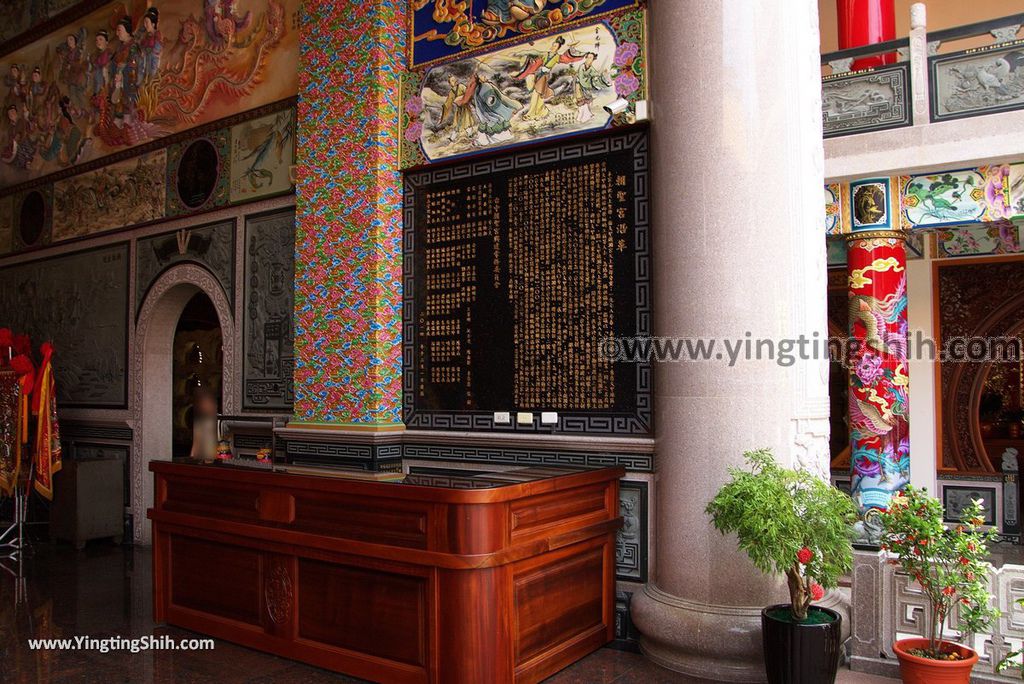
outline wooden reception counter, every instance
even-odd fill
[[[539,681],[610,641],[613,637],[615,534],[620,525],[618,491],[622,468],[587,470],[541,467],[500,472],[455,474],[450,471],[409,475],[398,481],[366,481],[209,465],[151,462],[155,478],[155,507],[148,512],[153,526],[155,620],[377,682],[491,683]]]

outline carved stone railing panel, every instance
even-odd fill
[[[927,635],[930,622],[930,607],[918,584],[891,562],[887,555],[879,552],[857,551],[855,555],[852,595],[853,608],[852,623],[851,665],[854,670],[893,674],[896,661],[892,646],[896,639]],[[993,597],[993,604],[1003,615],[994,621],[988,634],[966,635],[961,631],[959,611],[955,608],[946,621],[945,636],[948,640],[964,642],[979,652],[980,659],[974,670],[973,681],[998,682],[1020,681],[1020,668],[1012,668],[1001,674],[996,673],[996,664],[1011,651],[1020,648],[1024,642],[1024,610],[1015,602],[1024,597],[1024,566],[1005,565],[991,572],[989,590]]]
[[[868,71],[839,74],[824,78],[822,84],[822,105],[823,133],[825,138],[907,126],[911,125],[910,86],[910,62],[903,62]]]
[[[931,91],[931,121],[935,122],[1020,109],[1024,109],[1024,80],[1017,68],[1021,55],[1022,40],[1012,40],[1004,43],[946,54],[929,56],[929,64]]]
[[[924,3],[915,3],[911,8],[911,29],[909,37],[872,45],[846,49],[821,55],[821,64],[831,72],[822,78],[824,138],[828,138],[981,115],[1024,109],[1024,59],[1021,55],[1024,39],[1018,37],[1024,22],[1024,12],[929,33],[927,29]],[[853,72],[858,60],[896,54],[899,63]],[[975,40],[979,38],[994,40],[990,45],[940,54],[940,47],[964,40]]]

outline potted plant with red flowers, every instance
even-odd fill
[[[786,576],[791,602],[766,607],[762,612],[763,641],[766,670],[770,684],[832,684],[836,676],[840,646],[841,616],[833,610],[812,604],[823,597],[826,590],[837,586],[840,577],[852,568],[851,526],[857,516],[850,497],[809,471],[782,468],[774,459],[770,450],[762,449],[744,454],[749,469],[730,469],[731,480],[722,487],[706,508],[716,528],[723,533],[736,533],[739,546],[761,572]]]
[[[991,596],[987,589],[990,566],[986,561],[988,544],[998,539],[996,531],[984,529],[983,503],[977,499],[964,508],[961,523],[950,529],[943,522],[943,508],[940,501],[923,490],[908,486],[891,499],[888,510],[880,514],[884,530],[882,548],[896,555],[892,561],[919,584],[929,604],[931,621],[927,638],[898,639],[893,647],[900,663],[902,680],[907,684],[967,683],[979,655],[967,646],[946,640],[944,632],[947,618],[954,616],[965,640],[987,629],[998,613],[991,605]]]

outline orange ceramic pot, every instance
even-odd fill
[[[928,648],[929,640],[922,638],[911,638],[896,641],[893,647],[900,664],[901,678],[904,684],[968,684],[972,669],[979,657],[975,651],[962,645],[949,642],[941,642],[943,651],[955,652],[965,657],[961,661],[943,661],[926,658],[910,654],[911,650]]]

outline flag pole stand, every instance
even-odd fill
[[[28,497],[20,484],[15,488],[13,500],[14,508],[13,519],[9,526],[0,533],[0,559],[16,559],[20,556],[26,545],[25,536],[25,527],[28,510]]]

